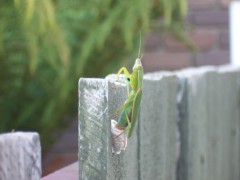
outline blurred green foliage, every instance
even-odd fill
[[[186,0],[114,0],[90,0],[86,1],[72,0],[2,0],[0,3],[0,132],[12,131],[12,129],[21,130],[35,130],[41,133],[44,147],[58,129],[65,126],[64,115],[77,115],[77,84],[79,77],[86,76],[102,76],[108,73],[114,73],[124,64],[128,64],[132,63],[128,58],[139,45],[139,32],[141,31],[143,35],[149,30],[156,27],[154,26],[160,23],[159,28],[169,30],[177,34],[184,28],[182,22],[187,10]],[[134,61],[135,57],[130,59]]]

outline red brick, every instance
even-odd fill
[[[150,32],[147,36],[145,42],[144,48],[147,50],[151,50],[156,49],[159,47],[160,47],[161,41],[160,33],[158,32]]]
[[[219,46],[223,49],[229,49],[229,33],[227,32],[223,32],[219,34]]]
[[[205,9],[209,9],[213,7],[216,3],[216,0],[189,0],[189,8],[192,10]]]
[[[213,52],[197,54],[196,59],[196,66],[213,65],[221,65],[226,64],[230,62],[229,51],[215,51],[217,52]]]
[[[220,2],[221,7],[225,8],[229,8],[229,3],[230,5],[231,0],[219,0]]]
[[[189,19],[190,23],[192,23],[198,25],[209,25],[213,26],[218,25],[223,25],[227,26],[228,24],[228,11],[214,10],[209,10],[207,11],[197,11],[193,13]]]
[[[194,32],[188,33],[188,36],[199,49],[204,50],[208,50],[212,48],[216,43],[217,35],[215,31],[205,30],[199,30]],[[189,48],[182,42],[181,42],[173,37],[168,35],[164,39],[165,44],[167,48],[167,49],[174,50],[189,50]]]
[[[175,70],[191,66],[192,65],[191,56],[189,53],[175,53],[159,51],[155,51],[153,52],[146,52],[144,53],[142,63],[143,63],[144,71],[147,72],[162,70]]]

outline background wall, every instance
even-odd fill
[[[193,52],[182,43],[167,34],[160,35],[160,32],[151,32],[148,36],[145,42],[145,50],[143,60],[145,71],[166,70],[173,70],[187,67],[192,66],[215,65],[227,64],[230,60],[229,47],[229,25],[228,14],[229,10],[228,6],[231,0],[189,0],[189,12],[186,21],[190,26],[188,35],[194,42],[199,48],[199,51]]]

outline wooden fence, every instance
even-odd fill
[[[174,73],[166,72],[157,72],[144,75],[143,90],[143,94],[140,117],[133,135],[129,141],[127,149],[119,155],[113,154],[111,149],[112,143],[110,127],[110,119],[118,120],[119,116],[116,113],[116,109],[121,106],[127,97],[127,93],[125,83],[116,82],[116,76],[112,75],[104,79],[92,79],[82,78],[79,82],[79,153],[80,179],[105,179],[109,180],[116,179],[122,179],[131,180],[138,179],[143,180],[148,179],[171,180],[240,180],[240,69],[235,67],[227,66],[220,67],[207,67],[192,69],[188,69]]]
[[[105,180],[122,179],[131,180],[138,179],[143,180],[147,179],[172,180],[240,180],[240,68],[227,66],[207,67],[192,69],[188,69],[173,73],[167,72],[157,72],[144,75],[143,93],[140,116],[132,137],[128,142],[128,148],[119,155],[112,153],[112,144],[110,124],[111,119],[118,120],[119,114],[115,112],[124,102],[127,97],[126,85],[116,81],[116,75],[111,75],[104,79],[80,79],[79,86],[79,180],[94,179]],[[10,180],[14,179],[25,180],[37,180],[41,178],[41,149],[38,133],[16,133],[0,134],[0,180]]]

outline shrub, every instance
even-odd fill
[[[75,115],[77,111],[77,84],[79,77],[86,76],[103,76],[109,73],[113,73],[124,64],[130,64],[136,58],[129,58],[139,45],[139,32],[141,31],[143,35],[151,29],[155,28],[156,20],[162,25],[156,28],[161,29],[167,29],[178,34],[183,27],[182,20],[186,12],[186,0],[134,0],[130,1],[124,0],[118,0],[114,1],[106,0],[73,1],[63,0],[16,0],[0,1],[0,108],[0,131],[23,130],[35,130],[41,133],[44,146],[47,144],[56,130],[65,126],[66,121],[63,120],[65,115]]]

